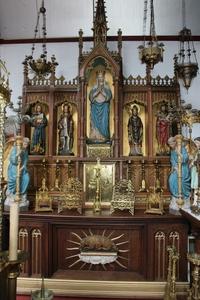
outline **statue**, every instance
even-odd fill
[[[63,106],[63,113],[62,113],[58,122],[59,142],[59,147],[58,151],[59,155],[74,155],[72,151],[73,147],[74,137],[74,123],[71,112],[71,107],[69,104],[65,103]]]
[[[165,155],[169,153],[168,140],[170,136],[170,123],[168,111],[167,106],[165,103],[162,103],[160,110],[157,115],[156,126],[156,136],[158,144],[158,154],[161,155]]]
[[[175,99],[172,99],[170,102],[168,110],[169,111],[170,123],[171,123],[170,130],[170,135],[168,135],[173,137],[176,136],[178,133],[178,128],[179,124],[178,126],[177,111],[177,107],[178,107]]]
[[[110,116],[110,102],[112,98],[112,92],[108,84],[105,80],[105,74],[106,73],[101,70],[97,72],[97,81],[96,85],[93,86],[89,94],[89,98],[91,106],[90,117],[90,135],[89,142],[94,143],[105,143],[110,142],[110,124],[109,120]]]
[[[26,209],[28,206],[29,202],[27,199],[27,191],[30,179],[30,177],[27,168],[28,158],[28,154],[29,138],[23,138],[22,148],[21,149],[19,153],[18,153],[16,144],[15,142],[13,146],[13,143],[8,146],[12,148],[11,149],[10,151],[5,151],[6,153],[10,152],[9,157],[9,163],[7,171],[7,184],[6,199],[4,204],[5,208],[10,206],[13,201],[15,200],[16,192],[16,185],[18,173],[18,164],[20,164],[19,172],[20,180],[20,184],[19,191],[21,199],[19,206],[21,208]]]
[[[45,154],[46,142],[46,138],[45,129],[47,125],[47,121],[48,123],[46,116],[42,111],[42,106],[39,102],[35,107],[35,113],[31,116],[30,123],[33,128],[34,126],[34,129],[31,143],[31,147],[30,151],[32,155],[33,154],[41,155]]]
[[[192,140],[191,153],[191,159],[190,163],[191,173],[191,187],[192,191],[193,201],[192,205],[195,206],[197,206],[198,195],[199,181],[199,165],[198,167],[199,159],[200,141],[200,137],[198,137],[194,139],[194,143]]]
[[[175,211],[179,211],[179,207],[177,205],[177,201],[181,195],[184,202],[183,208],[189,208],[190,206],[191,181],[191,171],[189,165],[189,153],[188,153],[186,145],[184,144],[181,145],[181,151],[180,151],[178,146],[177,139],[178,135],[174,137],[170,137],[168,141],[168,143],[171,149],[170,159],[171,165],[171,172],[169,176],[168,183],[169,181],[169,189],[172,196],[172,199],[170,205],[170,209]],[[179,174],[179,167],[178,165],[181,161],[181,174]],[[179,191],[179,179],[181,179],[181,191]]]
[[[130,151],[129,155],[132,156],[138,155],[142,155],[142,149],[141,151],[142,146],[143,134],[143,124],[141,119],[138,115],[138,106],[134,105],[133,106],[131,110],[131,115],[128,122],[128,138],[130,147]]]

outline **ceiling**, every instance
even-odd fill
[[[47,37],[76,37],[80,28],[82,28],[85,36],[91,36],[93,31],[91,31],[93,15],[93,0],[46,0],[45,5],[47,12]],[[26,39],[33,38],[37,15],[37,9],[41,4],[41,0],[0,0],[0,39]],[[143,35],[143,12],[144,0],[105,0],[106,4],[109,31],[107,35],[115,35],[120,27],[124,35]],[[177,35],[182,27],[182,0],[154,0],[155,14],[156,31],[158,35]],[[192,35],[200,35],[200,23],[199,19],[200,11],[200,0],[185,0],[186,4],[186,24],[192,31]],[[147,34],[149,33],[147,28]]]

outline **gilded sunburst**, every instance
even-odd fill
[[[74,232],[71,233],[72,239],[68,240],[75,247],[66,247],[67,251],[74,252],[74,254],[67,256],[65,260],[73,259],[73,262],[67,268],[72,268],[79,263],[81,263],[80,270],[84,268],[91,270],[94,265],[101,265],[105,271],[108,265],[115,263],[123,269],[127,269],[127,265],[128,261],[127,254],[129,250],[125,248],[129,242],[124,238],[124,234],[116,235],[114,231],[107,233],[105,229],[101,234],[95,234],[90,230],[88,230],[88,233],[82,230],[80,235]]]

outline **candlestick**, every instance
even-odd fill
[[[142,172],[142,177],[141,186],[139,190],[139,192],[146,192],[147,191],[145,177],[145,161],[143,158],[141,162]]]
[[[155,183],[155,191],[158,192],[163,192],[163,189],[161,188],[160,177],[159,163],[160,162],[156,159],[154,163],[155,165],[156,172]]]
[[[132,182],[132,173],[131,166],[132,162],[133,161],[129,160],[127,162],[127,180],[131,180]]]
[[[68,175],[67,173],[68,178],[72,177],[72,161],[70,160],[66,161],[68,162]]]
[[[54,187],[50,190],[53,191],[60,191],[60,171],[59,160],[56,160],[55,176]]]

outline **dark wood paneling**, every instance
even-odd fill
[[[26,228],[29,233],[29,247],[30,251],[29,268],[29,275],[33,275],[31,263],[31,232],[35,229],[40,229],[42,236],[42,250],[41,254],[42,260],[42,272],[46,277],[63,278],[83,279],[85,276],[92,279],[96,278],[96,271],[100,272],[106,278],[112,280],[119,278],[123,280],[166,280],[168,261],[167,246],[174,243],[180,251],[180,257],[178,265],[178,280],[187,281],[187,258],[186,260],[187,246],[188,224],[181,216],[165,215],[144,215],[143,211],[137,210],[134,216],[124,213],[116,213],[111,216],[100,216],[74,215],[72,211],[70,215],[66,212],[59,215],[55,213],[44,213],[24,212],[20,214],[20,227]],[[119,245],[119,249],[128,249],[128,253],[121,253],[126,259],[119,259],[126,267],[126,269],[115,263],[105,265],[107,272],[100,266],[92,266],[89,272],[88,264],[81,270],[80,269],[83,263],[77,263],[69,269],[69,265],[74,263],[79,256],[66,259],[70,255],[80,254],[79,245],[70,241],[80,242],[76,234],[82,238],[86,235],[95,234],[108,236],[112,232],[112,238],[122,235],[118,240],[114,240],[115,244],[127,241],[127,243]],[[159,238],[164,236],[164,245],[161,249],[160,257],[164,257],[164,265],[161,264],[162,269],[159,269],[158,248],[159,250]],[[77,247],[77,250],[66,250],[72,247]],[[4,215],[8,218],[8,214]]]

